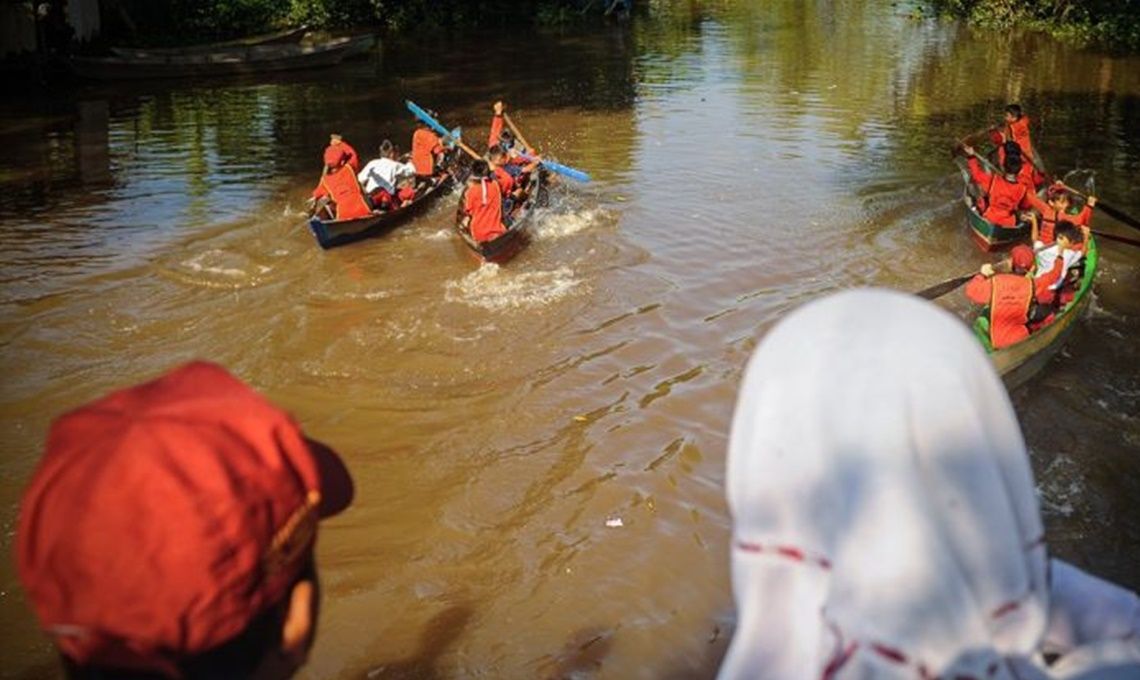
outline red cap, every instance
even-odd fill
[[[1011,253],[1011,257],[1012,267],[1027,271],[1032,268],[1035,263],[1035,254],[1032,248],[1024,244],[1020,244],[1012,248]]]
[[[352,501],[352,482],[344,465],[329,448],[306,438],[292,418],[217,365],[196,361],[151,382],[116,392],[63,416],[53,423],[45,452],[22,499],[17,534],[18,573],[42,625],[65,654],[79,664],[177,674],[176,662],[228,642],[266,609],[283,598],[304,566],[315,538],[317,519],[340,511]]]

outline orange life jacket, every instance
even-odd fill
[[[1000,226],[1015,227],[1017,222],[1016,211],[1020,207],[1028,207],[1027,195],[1030,189],[1020,181],[1009,182],[1004,175],[984,170],[977,158],[969,158],[968,167],[972,180],[983,189],[984,193],[978,207],[983,218]]]
[[[990,340],[995,349],[1006,347],[1028,337],[1029,331],[1027,326],[1031,303],[1034,297],[1034,287],[1032,279],[1023,275],[1000,273],[994,275],[990,280],[991,289],[990,302]]]
[[[464,202],[464,212],[471,216],[470,229],[473,239],[477,242],[489,241],[505,233],[506,229],[502,222],[502,197],[499,185],[496,181],[483,178],[476,184],[468,185]]]
[[[417,175],[429,176],[434,173],[435,154],[442,153],[443,149],[439,136],[425,128],[420,128],[414,132],[412,140],[412,162],[415,166]]]
[[[344,220],[353,219],[370,215],[371,209],[366,202],[355,173],[351,166],[347,164],[323,176],[314,197],[328,196],[336,205],[336,220]]]

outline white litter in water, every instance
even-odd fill
[[[563,298],[574,292],[582,283],[581,279],[575,278],[569,268],[563,267],[550,271],[527,271],[505,270],[492,263],[485,263],[476,270],[456,281],[450,281],[445,284],[445,301],[458,302],[493,311],[545,306]]]
[[[611,528],[618,528],[624,525],[623,521],[620,517],[618,518],[611,518],[606,520],[605,525]]]

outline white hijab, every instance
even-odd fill
[[[799,308],[767,335],[747,366],[734,416],[727,463],[727,497],[734,520],[732,573],[739,622],[719,677],[776,679],[969,677],[992,679],[1040,677],[1043,672],[1027,661],[1040,647],[1049,625],[1049,597],[1043,529],[1025,446],[1004,387],[981,348],[959,319],[923,300],[888,291],[862,290],[837,294]]]

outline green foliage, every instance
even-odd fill
[[[491,26],[568,23],[599,16],[608,3],[604,0],[591,3],[586,0],[118,0],[115,4],[130,20],[117,29],[128,34],[129,41],[150,44],[176,44],[220,40],[266,32],[290,26],[307,25],[316,29],[332,29],[370,27],[402,31],[444,28],[459,26]],[[120,14],[112,13],[112,25]]]
[[[973,25],[998,30],[1021,27],[1048,32],[1060,38],[1083,44],[1093,42],[1120,49],[1140,50],[1140,0],[932,0],[932,6],[941,13],[968,19]]]

